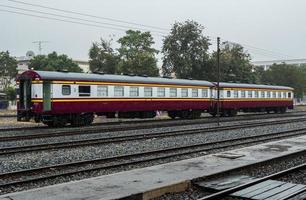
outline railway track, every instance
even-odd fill
[[[142,140],[154,138],[162,138],[175,136],[195,134],[201,133],[205,133],[215,131],[215,132],[220,131],[232,130],[245,128],[249,128],[261,126],[275,125],[280,124],[306,121],[306,118],[299,119],[295,119],[267,122],[261,122],[245,123],[237,125],[222,126],[220,127],[203,128],[189,129],[164,132],[137,134],[128,135],[120,136],[106,137],[90,139],[76,140],[69,141],[63,142],[57,142],[53,143],[39,144],[20,146],[6,147],[0,148],[0,155],[8,155],[16,153],[21,153],[37,151],[57,149],[68,148],[72,148],[93,145],[97,145],[123,142],[130,141]],[[25,137],[21,137],[13,137],[1,138],[0,141],[8,141],[24,139],[30,139]],[[306,128],[296,129],[302,131],[306,131]],[[50,137],[50,135],[44,135],[40,138]],[[30,140],[33,139],[31,135]],[[37,138],[35,134],[35,138]],[[51,136],[54,137],[54,135]]]
[[[249,187],[263,182],[270,179],[275,179],[280,177],[285,176],[296,171],[301,170],[305,170],[306,168],[306,163],[299,165],[273,174],[269,175],[241,185],[231,188],[227,189],[199,199],[197,200],[215,200],[222,199],[227,197],[231,194],[233,193]],[[297,191],[296,195],[304,191],[302,189],[301,191]]]
[[[217,119],[212,117],[203,117],[200,119],[192,119],[194,120],[186,119],[159,119],[139,120],[123,121],[95,123],[90,126],[86,127],[82,127],[82,129],[86,128],[87,129],[98,127],[107,130],[108,128],[104,126],[124,125],[137,124],[151,123],[149,124],[152,126],[155,124],[164,125],[159,123],[163,123],[167,124],[168,123],[176,125],[179,124],[189,125],[196,124],[200,121],[205,123],[207,119],[207,123],[213,123],[217,122]],[[275,118],[279,118],[299,116],[305,116],[306,112],[306,111],[297,111],[295,112],[289,112],[285,114],[273,114],[269,115],[261,113],[259,114],[253,114],[239,115],[235,117],[229,118],[221,118],[221,122],[228,122],[235,121],[238,119],[242,121],[243,120],[248,120],[254,118],[266,119]],[[22,127],[4,128],[0,128],[0,133],[3,132],[19,131],[36,130],[45,130],[49,131],[49,130],[53,131],[60,130],[56,128],[52,128],[45,126],[35,126],[33,127]],[[65,128],[68,129],[76,129],[73,127],[69,127],[69,126]]]
[[[219,152],[225,150],[236,148],[246,145],[250,145],[267,142],[273,140],[277,140],[306,134],[306,129],[301,132],[300,128],[296,130],[284,131],[275,133],[229,139],[212,142],[184,146],[150,151],[130,154],[116,156],[98,159],[81,161],[47,166],[4,173],[0,174],[0,191],[4,192],[24,186],[26,184],[31,184],[42,181],[52,180],[59,177],[64,178],[83,173],[82,174],[99,170],[112,170],[119,169],[126,166],[142,164],[153,161],[158,161],[176,157],[189,156],[198,153],[203,153],[207,154]]]
[[[84,135],[100,133],[105,132],[111,132],[133,130],[137,130],[153,128],[169,127],[178,126],[188,125],[203,124],[212,124],[215,122],[200,120],[186,120],[182,121],[180,120],[170,121],[170,120],[165,123],[165,121],[160,121],[160,123],[155,121],[156,122],[147,124],[145,123],[141,123],[130,125],[124,125],[126,124],[112,126],[108,127],[87,127],[69,130],[59,130],[61,131],[56,130],[44,132],[41,133],[41,129],[39,133],[24,134],[9,136],[5,135],[0,137],[0,142],[4,142],[21,140],[34,139],[38,139],[54,137],[67,136]],[[243,118],[238,121],[245,121],[258,120],[258,118],[252,119],[247,118]],[[299,114],[297,115],[289,115],[289,117],[304,117],[304,114]],[[222,122],[233,122],[231,121],[237,122],[237,119],[229,119]],[[264,118],[265,119],[274,119],[274,117]],[[279,118],[284,118],[283,116]]]

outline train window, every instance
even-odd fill
[[[291,92],[288,92],[288,98],[291,98]]]
[[[157,94],[158,97],[165,97],[165,88],[158,87]]]
[[[177,88],[170,88],[170,97],[177,97]]]
[[[245,98],[246,96],[246,91],[241,91],[241,98]]]
[[[278,92],[278,98],[282,98],[282,96],[281,92]]]
[[[198,97],[198,89],[193,88],[192,91],[192,97]]]
[[[97,96],[102,97],[107,97],[108,95],[108,86],[97,86]]]
[[[182,88],[181,91],[181,96],[184,97],[188,97],[188,89],[186,88]]]
[[[137,87],[130,87],[130,95],[131,97],[135,97],[139,96],[139,88]]]
[[[269,91],[267,91],[267,98],[271,98],[271,92]]]
[[[255,98],[258,98],[259,96],[259,92],[257,91],[255,91]]]
[[[227,97],[231,97],[231,91],[227,91]]]
[[[261,91],[261,98],[265,98],[265,91]]]
[[[234,98],[238,98],[238,90],[234,90]]]
[[[125,96],[124,95],[124,87],[122,86],[115,86],[114,89],[114,96],[119,97]]]
[[[79,86],[79,96],[90,96],[91,91],[91,87],[89,86]]]
[[[248,98],[252,98],[252,91],[247,91],[248,93]]]
[[[208,89],[202,89],[202,97],[207,98],[208,96]]]
[[[71,86],[69,85],[62,85],[62,95],[70,95],[71,93]]]
[[[271,97],[276,98],[276,92],[273,92],[272,94],[273,96]]]
[[[144,87],[144,96],[147,97],[152,97],[153,96],[152,87]]]

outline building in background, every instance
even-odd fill
[[[16,57],[17,62],[18,62],[17,66],[18,74],[20,74],[25,71],[29,69],[28,66],[31,59],[35,56],[34,52],[30,51],[28,51],[25,56]],[[90,72],[89,65],[89,61],[85,60],[73,59],[73,63],[74,62],[82,69],[84,73],[86,73]]]
[[[270,66],[272,66],[274,64],[280,64],[284,63],[288,64],[295,65],[299,66],[305,64],[306,66],[306,58],[301,58],[303,59],[297,59],[281,60],[275,60],[261,61],[257,61],[251,62],[254,67],[262,67],[265,69],[263,70],[268,70]]]

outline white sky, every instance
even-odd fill
[[[306,50],[305,46],[306,40],[306,0],[301,0],[19,0],[25,2],[101,16],[170,29],[171,25],[176,21],[195,20],[206,28],[204,33],[214,37],[220,36],[224,40],[229,40],[267,50],[273,51],[273,53],[261,50],[249,49],[254,61],[261,60],[301,58],[306,58]],[[42,46],[44,54],[54,51],[66,54],[74,59],[88,60],[88,51],[92,42],[98,41],[100,37],[108,38],[112,34],[116,39],[124,35],[123,31],[79,25],[20,15],[0,11],[0,51],[9,50],[13,56],[23,56],[29,50],[39,53],[36,45],[31,42],[39,40],[50,41]],[[39,11],[54,13],[109,23],[115,22],[58,12],[41,8],[33,7],[4,0],[0,0],[0,10],[18,11],[12,8],[6,8],[2,5],[12,6]],[[153,34],[156,43],[155,47],[160,51],[162,43],[162,36]]]

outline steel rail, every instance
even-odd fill
[[[64,148],[73,148],[86,146],[93,145],[98,145],[116,143],[131,141],[140,140],[144,140],[154,138],[163,138],[177,136],[204,133],[212,132],[212,131],[216,132],[246,128],[250,128],[252,127],[273,125],[280,124],[297,122],[306,121],[306,117],[301,119],[297,119],[285,120],[269,122],[247,123],[236,125],[206,128],[189,129],[172,131],[162,132],[143,134],[136,134],[120,136],[108,137],[78,140],[72,140],[64,142],[58,142],[42,144],[19,146],[8,147],[0,148],[0,155],[8,155],[16,153],[23,153],[36,151],[49,150],[56,150]],[[292,131],[306,131],[306,128],[297,129]]]
[[[215,123],[217,122],[215,118],[211,117],[203,117],[199,119],[157,119],[141,120],[121,121],[111,122],[107,122],[95,123],[90,126],[80,128],[91,128],[99,126],[118,125],[125,125],[139,123],[158,123],[165,122],[193,124],[199,123],[199,121],[209,120],[208,123]],[[289,112],[285,114],[274,114],[270,115],[264,114],[255,114],[239,115],[235,117],[231,118],[224,118],[220,121],[223,122],[227,122],[234,121],[240,118],[245,118],[240,120],[249,120],[246,118],[258,117],[263,117],[266,119],[275,118],[279,118],[299,116],[304,116],[306,115],[301,113],[306,113],[306,111],[298,111],[296,112]],[[22,127],[4,128],[0,128],[0,132],[22,131],[29,130],[58,130],[58,128],[52,128],[45,126],[35,126],[33,127]],[[69,128],[73,129],[74,127],[67,126],[65,127],[61,127],[64,128]]]
[[[231,148],[243,145],[248,145],[261,143],[273,140],[291,137],[305,134],[306,133],[295,133],[291,131],[286,131],[284,132],[274,133],[274,137],[271,137],[272,134],[266,135],[259,135],[240,138],[229,139],[199,144],[182,146],[183,147],[175,147],[151,151],[122,155],[98,159],[80,161],[48,166],[4,173],[0,174],[0,188],[4,188],[26,183],[50,179],[53,178],[71,175],[98,170],[105,170],[134,164],[138,164],[163,159],[172,158],[175,156],[181,156],[204,152],[207,154],[219,149]],[[13,178],[11,177],[15,177],[15,180],[5,182],[5,180]],[[220,146],[214,147],[208,147],[216,144]],[[151,157],[157,154],[161,154],[159,156]],[[289,133],[289,132],[293,134],[286,135],[285,133]],[[55,173],[62,170],[65,172]],[[118,162],[118,160],[123,160],[124,162]],[[252,139],[251,141],[244,141]],[[178,152],[180,151],[186,151],[184,152]],[[22,178],[23,175],[26,178]],[[77,168],[84,167],[81,169]],[[103,166],[98,166],[102,164]]]
[[[8,136],[4,136],[0,137],[0,142],[4,142],[21,140],[32,139],[39,139],[46,138],[63,136],[82,135],[94,134],[98,133],[107,132],[113,132],[131,130],[138,130],[152,128],[170,127],[175,126],[191,125],[198,124],[202,124],[204,123],[200,121],[196,122],[191,121],[190,119],[189,123],[181,123],[162,124],[158,124],[158,127],[155,126],[155,124],[143,124],[132,126],[123,126],[95,128],[89,128],[73,130],[65,131],[57,131],[49,133],[36,134],[24,135]],[[300,119],[290,119],[293,120],[292,122],[297,122],[300,120],[304,121],[306,118],[302,118]],[[243,120],[240,121],[253,121],[255,120],[245,119]],[[263,123],[265,122],[255,122],[250,124],[256,124]],[[209,130],[218,128],[219,127],[216,127],[212,128],[205,128]],[[231,127],[229,126],[221,126],[221,131],[225,127]],[[278,123],[278,121],[274,122],[269,122],[270,124],[273,123]],[[204,122],[205,124],[209,124],[212,122]],[[283,124],[285,121],[287,120],[283,120]],[[234,120],[232,120],[236,122],[238,121]],[[257,120],[259,119],[254,119]],[[248,123],[243,123],[246,124]]]

